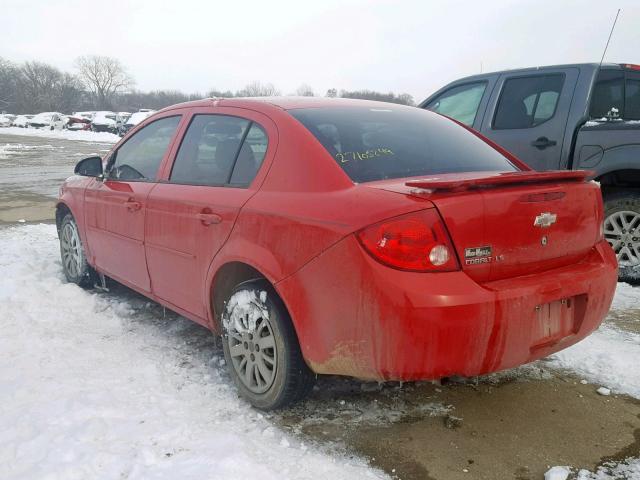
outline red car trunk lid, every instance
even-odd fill
[[[573,263],[584,256],[593,246],[598,238],[602,219],[600,191],[596,184],[585,181],[590,172],[579,171],[539,172],[526,171],[510,173],[482,172],[440,175],[424,179],[418,179],[375,182],[371,186],[426,199],[433,203],[441,214],[450,233],[462,267],[475,281],[483,282],[530,274]]]

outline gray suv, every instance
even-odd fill
[[[595,171],[594,179],[600,183],[605,205],[604,234],[618,256],[620,280],[640,280],[640,66],[627,64],[574,64],[504,71],[471,76],[450,83],[426,99],[418,106],[449,116],[480,132],[518,157],[537,170],[570,169],[586,169]]]

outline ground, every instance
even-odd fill
[[[209,331],[112,282],[109,292],[86,291],[63,281],[52,208],[59,183],[68,175],[79,158],[108,150],[115,139],[88,137],[72,138],[23,137],[0,129],[0,318],[3,326],[0,344],[0,461],[5,479],[72,479],[155,478],[208,479],[287,478],[518,479],[542,479],[552,466],[569,466],[572,479],[640,478],[640,288],[619,283],[613,308],[603,326],[586,340],[559,354],[527,366],[481,378],[407,384],[371,384],[333,377],[320,379],[309,400],[287,411],[262,415],[238,398],[225,369],[221,350]],[[565,478],[566,469],[558,468],[548,473]],[[611,390],[609,396],[596,392],[601,386]]]

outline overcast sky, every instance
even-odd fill
[[[93,0],[2,0],[0,15],[0,56],[15,61],[42,60],[72,72],[74,58],[87,53],[118,57],[134,77],[138,89],[178,89],[189,92],[205,92],[211,88],[236,90],[253,80],[274,83],[285,95],[306,82],[319,94],[324,95],[327,89],[368,89],[410,93],[418,101],[450,80],[483,71],[539,65],[599,61],[617,8],[623,8],[605,61],[640,64],[640,1],[570,1],[558,0],[504,1],[482,0],[457,2],[325,0],[314,1],[192,0],[99,1]]]

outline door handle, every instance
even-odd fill
[[[541,150],[551,146],[556,146],[557,142],[553,140],[550,140],[546,137],[542,136],[535,140],[536,141],[531,142],[531,145]]]
[[[204,226],[208,226],[213,224],[217,224],[221,223],[222,219],[220,215],[214,213],[204,212],[200,212],[196,216]]]
[[[141,203],[134,200],[131,198],[124,202],[125,207],[131,212],[133,212],[141,209]]]

